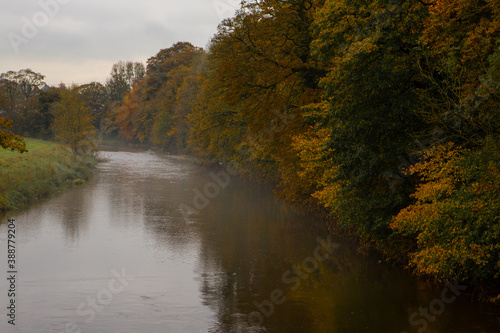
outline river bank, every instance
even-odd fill
[[[22,154],[4,150],[0,152],[0,213],[21,208],[66,187],[81,184],[92,175],[92,167],[96,164],[96,160],[89,156],[74,156],[69,148],[57,143],[34,139],[26,139],[28,152]]]

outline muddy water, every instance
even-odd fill
[[[107,151],[109,161],[98,165],[94,178],[84,186],[67,191],[13,216],[16,233],[15,297],[8,296],[11,283],[7,265],[7,216],[1,221],[0,230],[0,332],[319,332],[430,332],[500,332],[498,309],[470,303],[469,298],[472,288],[453,283],[431,288],[403,271],[380,262],[376,255],[359,254],[351,239],[335,235],[328,237],[324,224],[276,199],[270,188],[242,180],[225,170],[211,171],[197,166],[190,159],[144,151]],[[9,323],[9,303],[13,298],[15,302],[15,326]]]

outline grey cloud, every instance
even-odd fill
[[[43,12],[38,0],[24,0],[20,1],[0,0],[0,72],[19,69],[12,66],[34,61],[42,67],[44,62],[51,67],[57,60],[66,66],[84,61],[88,63],[107,62],[111,64],[119,60],[131,60],[146,59],[156,54],[160,49],[168,47],[178,41],[187,41],[203,48],[215,32],[221,19],[214,8],[214,1],[231,1],[229,0],[147,0],[142,2],[127,0],[118,1],[114,0],[69,0],[66,5],[61,5],[55,16],[49,18],[46,25],[39,27],[34,37],[27,38],[27,43],[18,44],[19,53],[15,53],[6,35],[12,31],[23,38],[22,29],[25,20],[33,20],[33,15]],[[74,69],[75,81],[79,82],[85,76],[78,67]],[[51,78],[56,82],[60,78]],[[46,2],[55,0],[40,0]]]

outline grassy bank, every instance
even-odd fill
[[[83,179],[88,179],[92,173],[91,168],[96,162],[93,158],[79,156],[75,158],[69,148],[56,143],[33,139],[26,139],[28,153],[21,154],[0,149],[0,212],[17,209],[42,198],[62,188],[78,183]]]

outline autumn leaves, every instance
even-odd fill
[[[237,163],[239,170],[248,176],[277,183],[280,195],[290,201],[326,211],[341,225],[356,231],[362,238],[395,259],[406,261],[420,273],[440,278],[456,277],[478,281],[493,280],[500,275],[498,217],[500,208],[498,179],[499,93],[499,7],[496,1],[440,1],[427,5],[419,1],[266,0],[257,2],[245,2],[233,18],[223,21],[206,51],[186,43],[178,43],[149,59],[145,77],[137,82],[114,112],[122,134],[127,140],[151,143],[171,151],[191,151],[210,163]],[[437,131],[440,140],[427,140]],[[406,156],[412,156],[411,165],[406,165]]]

